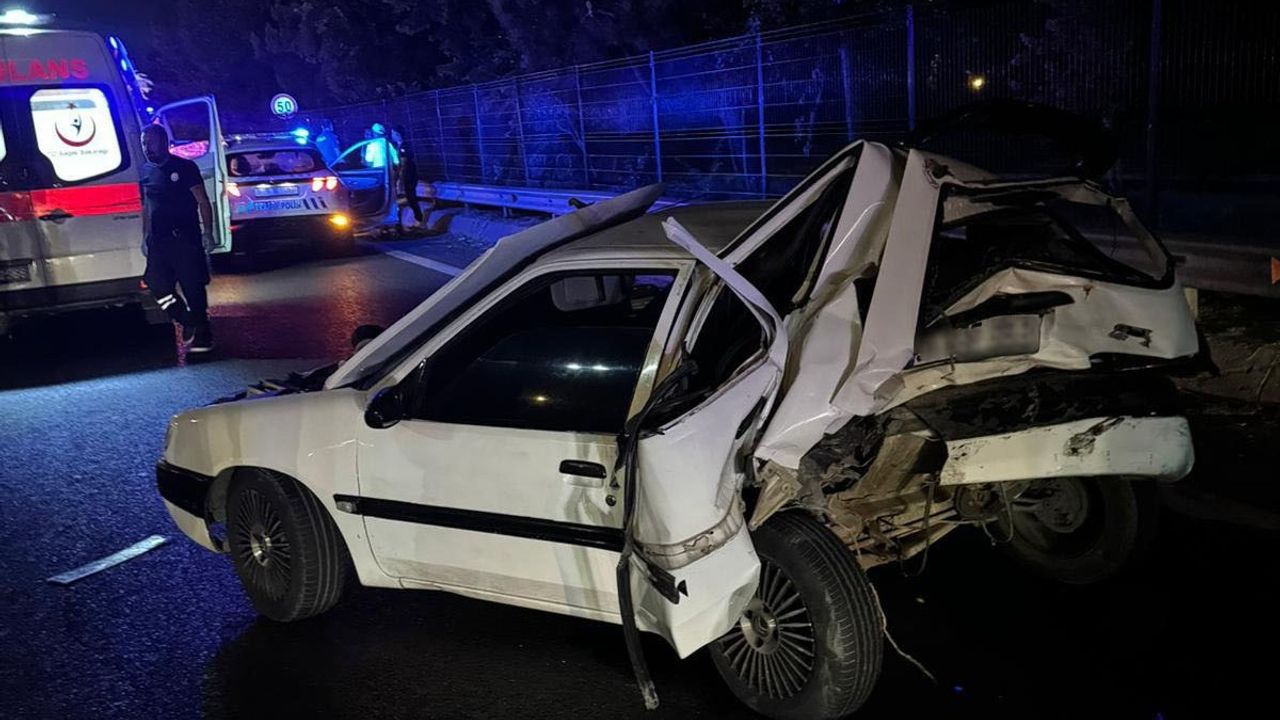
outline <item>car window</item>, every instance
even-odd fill
[[[685,378],[674,398],[652,414],[649,419],[654,426],[662,425],[696,407],[736,375],[743,366],[764,348],[767,338],[760,322],[744,302],[721,283],[688,352],[686,362],[694,363],[694,372]]]
[[[99,88],[48,88],[35,91],[30,98],[30,110],[38,149],[50,162],[57,179],[66,182],[74,182],[99,176],[115,171],[125,163],[117,127],[106,94]]]
[[[233,177],[260,176],[307,173],[325,169],[325,165],[318,152],[305,149],[288,149],[233,153],[228,155],[228,174]]]
[[[987,278],[1009,267],[1023,267],[1137,285],[1151,285],[1160,282],[1167,270],[1167,255],[1154,253],[1141,242],[1137,231],[1108,203],[1079,202],[1052,191],[1023,191],[982,196],[944,195],[942,211],[930,252],[921,309],[923,322],[928,323]]]
[[[546,430],[612,433],[621,432],[648,348],[673,282],[674,272],[615,273],[561,273],[534,281],[496,306],[427,360],[420,385],[414,417],[442,422]]]

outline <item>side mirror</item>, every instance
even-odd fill
[[[369,427],[377,429],[384,429],[392,427],[405,417],[406,409],[406,398],[405,391],[399,386],[393,386],[380,390],[374,394],[366,406],[364,417],[366,423]]]
[[[381,326],[369,324],[357,326],[352,333],[350,340],[351,345],[354,350],[358,350],[365,344],[382,333],[386,329]]]

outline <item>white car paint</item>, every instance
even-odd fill
[[[171,420],[163,460],[170,465],[214,478],[225,488],[236,468],[260,468],[307,480],[306,485],[332,514],[345,540],[361,585],[397,588],[399,582],[381,571],[369,547],[362,518],[335,510],[334,494],[358,494],[356,467],[357,429],[362,423],[367,394],[358,390],[344,389],[331,392],[301,394],[209,406],[182,413]],[[181,528],[190,525],[194,517],[169,503],[169,510]]]
[[[1098,417],[1024,430],[1011,433],[947,441],[948,458],[940,473],[941,485],[1007,482],[1051,478],[1140,476],[1169,481],[1179,480],[1190,472],[1194,457],[1187,420],[1180,417]]]
[[[941,190],[946,184],[989,189],[994,181],[981,171],[913,150],[905,154],[874,143],[857,143],[827,162],[725,249],[710,210],[676,209],[664,224],[655,215],[613,227],[619,218],[640,213],[658,197],[661,188],[643,188],[504,238],[472,266],[343,363],[318,392],[218,405],[176,417],[164,457],[169,464],[225,481],[237,467],[263,467],[297,479],[318,496],[341,530],[363,585],[422,587],[606,621],[619,622],[615,549],[363,515],[337,506],[335,494],[569,525],[603,536],[622,529],[617,440],[612,435],[471,426],[408,419],[381,430],[366,425],[363,410],[377,392],[401,383],[445,343],[512,293],[544,275],[569,270],[660,268],[676,273],[629,406],[636,416],[697,334],[718,291],[734,292],[765,329],[767,345],[700,404],[638,442],[639,478],[631,591],[640,628],[664,635],[682,657],[711,641],[736,621],[755,588],[760,567],[743,520],[740,491],[747,474],[739,457],[751,452],[761,465],[791,468],[824,436],[854,417],[874,414],[930,389],[1044,367],[1084,369],[1091,353],[1116,351],[1169,359],[1194,353],[1194,327],[1178,286],[1154,290],[1036,271],[997,272],[946,311],[953,315],[995,294],[1059,289],[1077,301],[1043,317],[1041,349],[1032,355],[915,367],[920,297]],[[1066,473],[1174,478],[1191,466],[1190,442],[1179,418],[1131,418],[1097,433],[1089,453],[1033,455],[1065,445],[1098,425],[1093,420],[955,442],[945,475],[952,482],[1006,481]],[[852,168],[857,168],[829,242],[810,280],[809,300],[783,318],[735,268]],[[1154,330],[1150,348],[1106,335],[1116,317]],[[559,472],[565,458],[595,462],[613,471],[599,482]],[[880,277],[869,308],[861,308],[852,280],[875,273]],[[667,600],[649,579],[655,566],[670,574],[680,601]],[[205,544],[201,520],[170,504],[179,526]],[[1136,448],[1158,441],[1164,450],[1142,454]]]

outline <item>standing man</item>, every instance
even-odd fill
[[[214,347],[208,318],[206,285],[210,281],[207,252],[213,245],[213,212],[198,167],[192,161],[172,155],[169,150],[170,140],[167,130],[160,125],[149,125],[142,131],[142,146],[147,162],[142,171],[142,191],[144,199],[144,252],[147,262],[144,278],[156,301],[182,329],[182,340],[192,354],[208,352]]]
[[[401,177],[406,203],[411,210],[417,225],[422,226],[424,218],[417,194],[418,179],[418,170],[412,150],[409,146],[404,126],[396,126],[393,130],[392,135],[401,160]]]

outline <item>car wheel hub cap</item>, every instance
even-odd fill
[[[280,599],[288,590],[290,583],[292,553],[280,516],[263,495],[254,490],[246,490],[237,506],[234,527],[233,547],[237,559],[244,571],[246,581],[273,599]]]
[[[804,688],[814,671],[816,636],[811,618],[795,585],[776,565],[762,562],[761,577],[756,596],[749,603],[737,625],[718,641],[721,652],[741,680],[757,692],[775,699],[785,699],[798,693]]]

